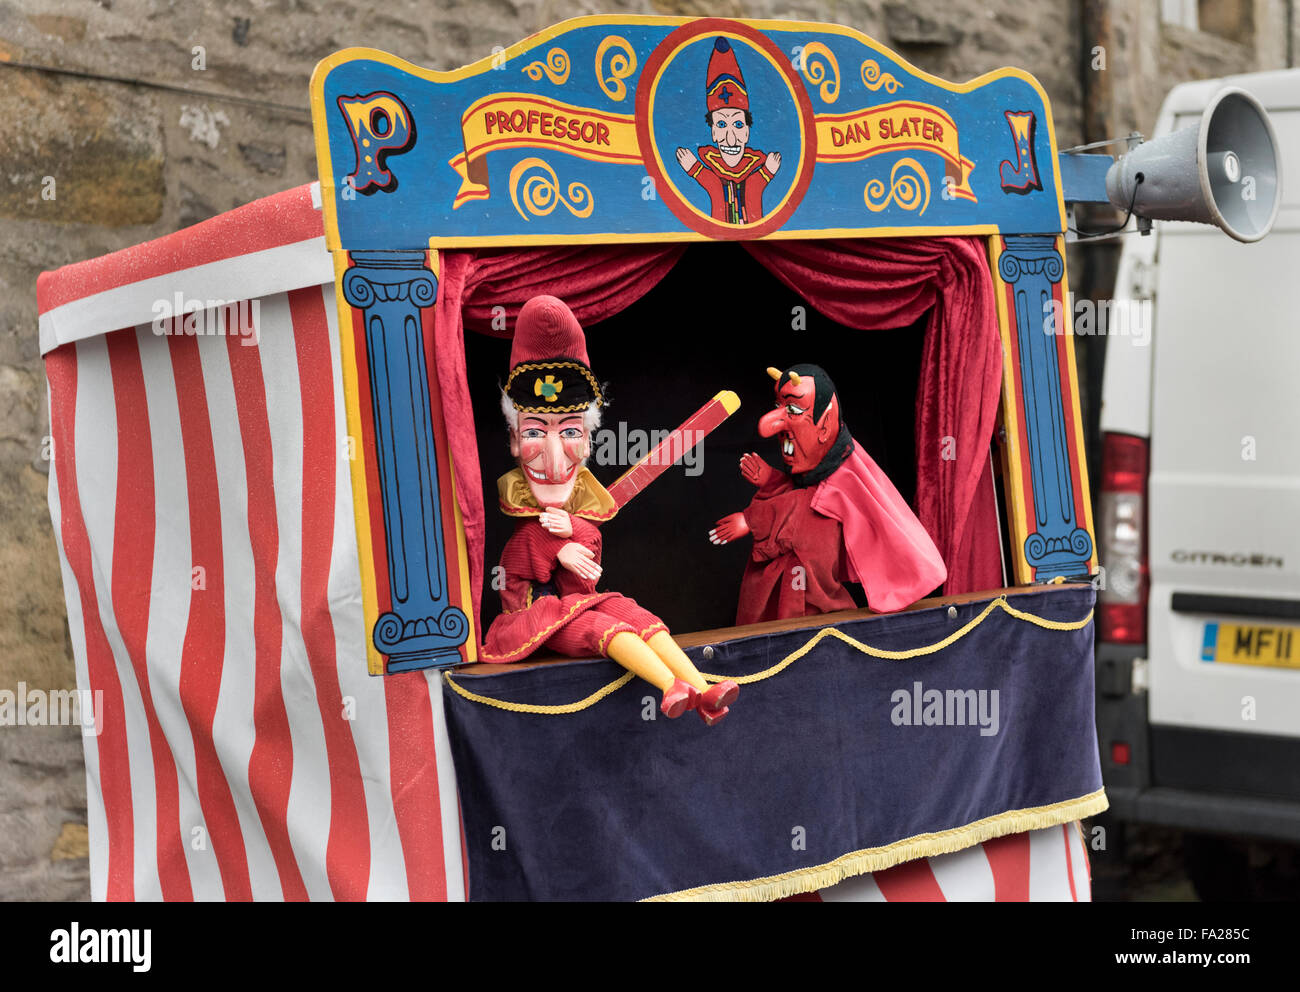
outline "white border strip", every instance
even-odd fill
[[[159,301],[165,301],[170,309],[178,292],[186,300],[235,302],[261,298],[310,286],[334,282],[333,264],[323,236],[163,274],[105,291],[55,307],[39,316],[40,351],[42,356],[64,344],[101,335],[121,328],[152,324]]]

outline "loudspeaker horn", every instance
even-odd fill
[[[1276,136],[1266,111],[1253,96],[1241,89],[1229,86],[1214,95],[1198,123],[1139,145],[1109,167],[1106,179],[1107,197],[1114,206],[1144,218],[1198,222],[1215,225],[1239,242],[1258,242],[1272,229],[1280,205],[1281,167]]]

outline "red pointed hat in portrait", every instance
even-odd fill
[[[724,37],[717,37],[708,64],[706,83],[707,110],[711,113],[717,110],[729,109],[750,110],[747,92],[735,52],[729,40]]]

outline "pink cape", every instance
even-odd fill
[[[887,476],[855,440],[853,451],[840,467],[818,485],[810,505],[812,510],[841,522],[851,580],[861,583],[871,610],[883,613],[902,609],[941,585],[947,579],[947,569],[932,539]]]

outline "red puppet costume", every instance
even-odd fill
[[[706,120],[712,130],[714,145],[699,146],[695,155],[685,148],[678,148],[676,156],[681,167],[705,189],[710,199],[710,214],[715,221],[731,224],[755,223],[763,216],[762,197],[765,188],[780,168],[780,153],[767,154],[748,147],[752,119],[747,91],[735,53],[728,39],[720,37],[715,40],[706,75]]]
[[[801,364],[783,373],[768,369],[776,382],[776,408],[759,420],[760,435],[779,436],[788,473],[771,468],[756,454],[746,454],[741,461],[742,474],[759,488],[746,511],[720,519],[709,537],[719,545],[752,533],[755,544],[742,581],[736,624],[823,613],[855,607],[847,582],[861,583],[872,611],[894,612],[925,596],[946,579],[946,568],[931,538],[883,471],[851,436],[841,417],[833,383],[820,367]]]
[[[519,465],[498,480],[500,509],[518,522],[503,551],[502,612],[488,629],[481,660],[498,663],[520,661],[541,648],[576,657],[608,656],[664,691],[661,710],[671,718],[694,708],[710,726],[723,718],[738,694],[738,684],[729,680],[710,686],[670,636],[664,622],[620,593],[596,591],[602,572],[599,524],[612,518],[618,509],[612,497],[584,466],[603,400],[601,386],[590,369],[583,330],[567,305],[552,296],[537,296],[526,303],[518,316],[511,354],[511,370],[503,391],[502,407],[510,426],[510,445]]]
[[[591,551],[590,559],[598,564],[601,558],[601,537],[597,523],[610,519],[616,512],[611,497],[585,467],[579,469],[571,497],[563,506],[570,516],[571,537],[559,537],[545,529],[539,521],[544,508],[538,504],[519,469],[512,470],[497,481],[500,509],[519,521],[501,556],[504,584],[501,594],[503,611],[489,630],[484,661],[501,662],[522,660],[542,645],[558,653],[576,656],[604,655],[610,638],[620,631],[632,632],[644,639],[668,627],[656,616],[617,592],[596,592],[596,578],[557,567],[559,550],[572,541]]]

